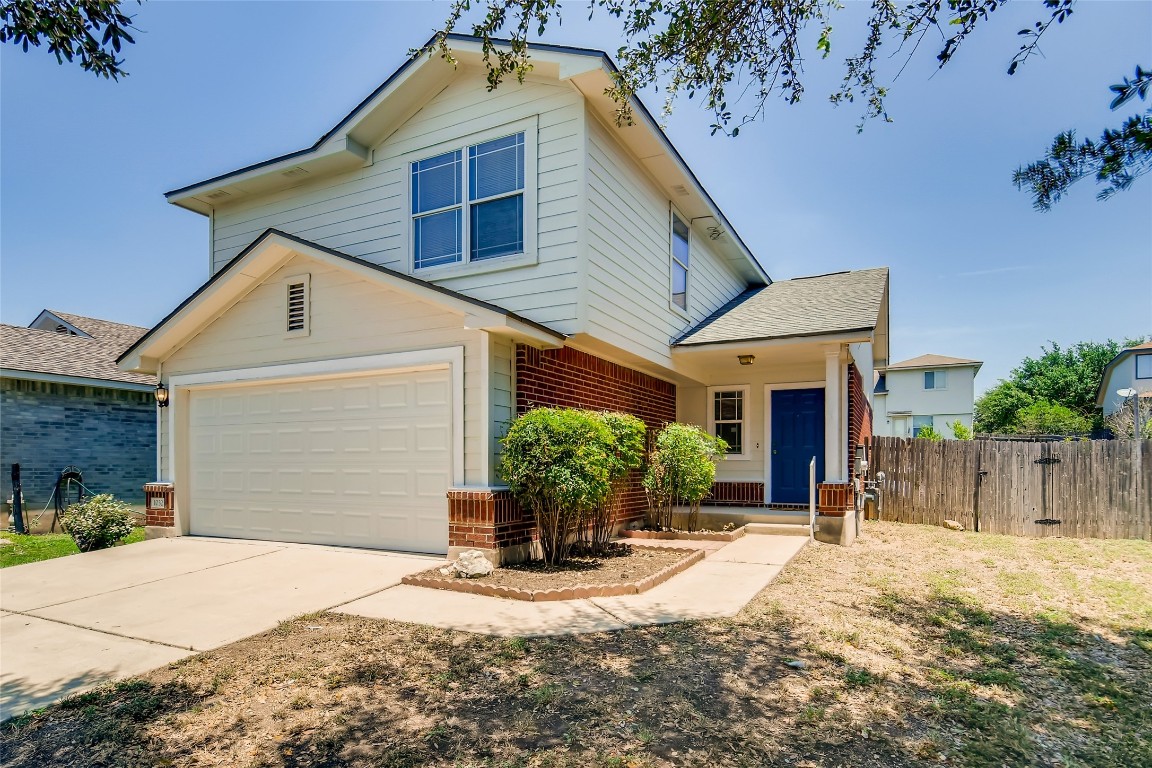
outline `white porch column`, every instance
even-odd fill
[[[824,482],[846,482],[846,432],[844,428],[846,391],[846,374],[843,362],[841,349],[837,347],[825,351],[826,370],[825,379],[825,443]]]

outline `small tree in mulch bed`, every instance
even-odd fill
[[[654,448],[648,458],[648,467],[644,481],[649,503],[649,525],[660,530],[672,529],[672,512],[677,505],[688,506],[686,526],[689,531],[697,530],[700,503],[710,492],[715,479],[716,462],[725,455],[727,444],[721,439],[712,436],[697,426],[676,423],[666,426],[657,436]]]
[[[587,528],[595,528],[590,543],[603,549],[610,534],[615,483],[638,465],[643,453],[634,443],[643,442],[644,424],[634,417],[575,409],[538,408],[523,414],[512,423],[506,436],[502,439],[503,451],[500,473],[519,502],[533,511],[537,525],[544,561],[550,565],[560,564],[568,558],[578,536],[588,542]]]

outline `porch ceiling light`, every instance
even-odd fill
[[[750,354],[746,355],[738,355],[738,360],[740,364],[745,366],[754,364],[755,356]]]
[[[155,399],[159,408],[164,408],[168,406],[169,398],[169,391],[162,382],[158,382],[155,392]]]

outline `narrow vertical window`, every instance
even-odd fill
[[[728,444],[728,454],[744,454],[744,446],[745,390],[720,390],[713,392],[713,423],[715,436],[722,439]]]
[[[309,275],[297,275],[285,279],[285,331],[288,336],[308,335],[310,327],[310,316]]]
[[[416,269],[455,263],[462,260],[462,152],[458,150],[412,163],[411,196],[414,221],[414,261]]]
[[[525,180],[524,133],[519,133],[469,147],[470,260],[482,260],[524,252],[524,226],[523,193]]]
[[[682,309],[687,311],[687,289],[689,265],[690,237],[689,226],[674,212],[672,216],[671,246],[671,295],[672,303]]]

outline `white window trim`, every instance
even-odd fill
[[[924,391],[946,391],[948,388],[948,380],[949,378],[947,370],[941,369],[932,369],[928,370],[922,371],[921,380],[921,386]],[[930,388],[924,386],[924,374],[933,372],[933,378],[934,386]],[[944,386],[937,386],[936,381],[942,372],[944,375]]]
[[[691,265],[694,246],[691,219],[682,214],[673,204],[669,202],[668,227],[668,281],[667,292],[669,308],[684,319],[690,319],[690,313],[688,309],[691,305],[691,282],[692,270]],[[687,226],[689,238],[689,264],[685,266],[687,274],[685,284],[685,307],[681,308],[673,299],[674,287],[674,265],[680,262],[673,256],[674,242],[673,223],[676,216]]]
[[[538,169],[538,117],[532,116],[455,139],[408,152],[399,158],[403,179],[402,210],[407,222],[405,229],[405,245],[407,272],[429,281],[461,275],[477,275],[537,264],[539,219],[537,202],[539,182]],[[470,262],[470,226],[468,190],[468,146],[523,132],[525,172],[523,195],[524,225],[524,249],[521,253]],[[462,220],[461,261],[453,264],[416,268],[414,248],[415,218],[412,212],[411,187],[412,163],[456,150],[462,152],[462,191],[461,214]]]
[[[1152,353],[1142,353],[1134,355],[1134,378],[1138,380],[1145,380],[1152,379],[1152,370],[1145,376],[1140,376],[1140,359],[1147,359],[1149,366],[1152,367]]]
[[[750,459],[749,449],[750,399],[751,384],[742,385],[714,386],[707,388],[707,399],[706,404],[707,410],[708,430],[710,435],[716,436],[715,403],[714,397],[716,392],[726,392],[739,391],[743,393],[743,413],[741,421],[742,427],[742,453],[726,453],[725,458],[729,460],[745,461]]]
[[[283,289],[282,293],[283,297],[282,312],[281,316],[284,322],[284,338],[289,339],[306,337],[310,336],[310,318],[311,312],[310,289],[310,273],[304,273],[285,277],[282,282]],[[294,330],[287,330],[289,290],[290,285],[303,283],[304,324],[302,328]]]

